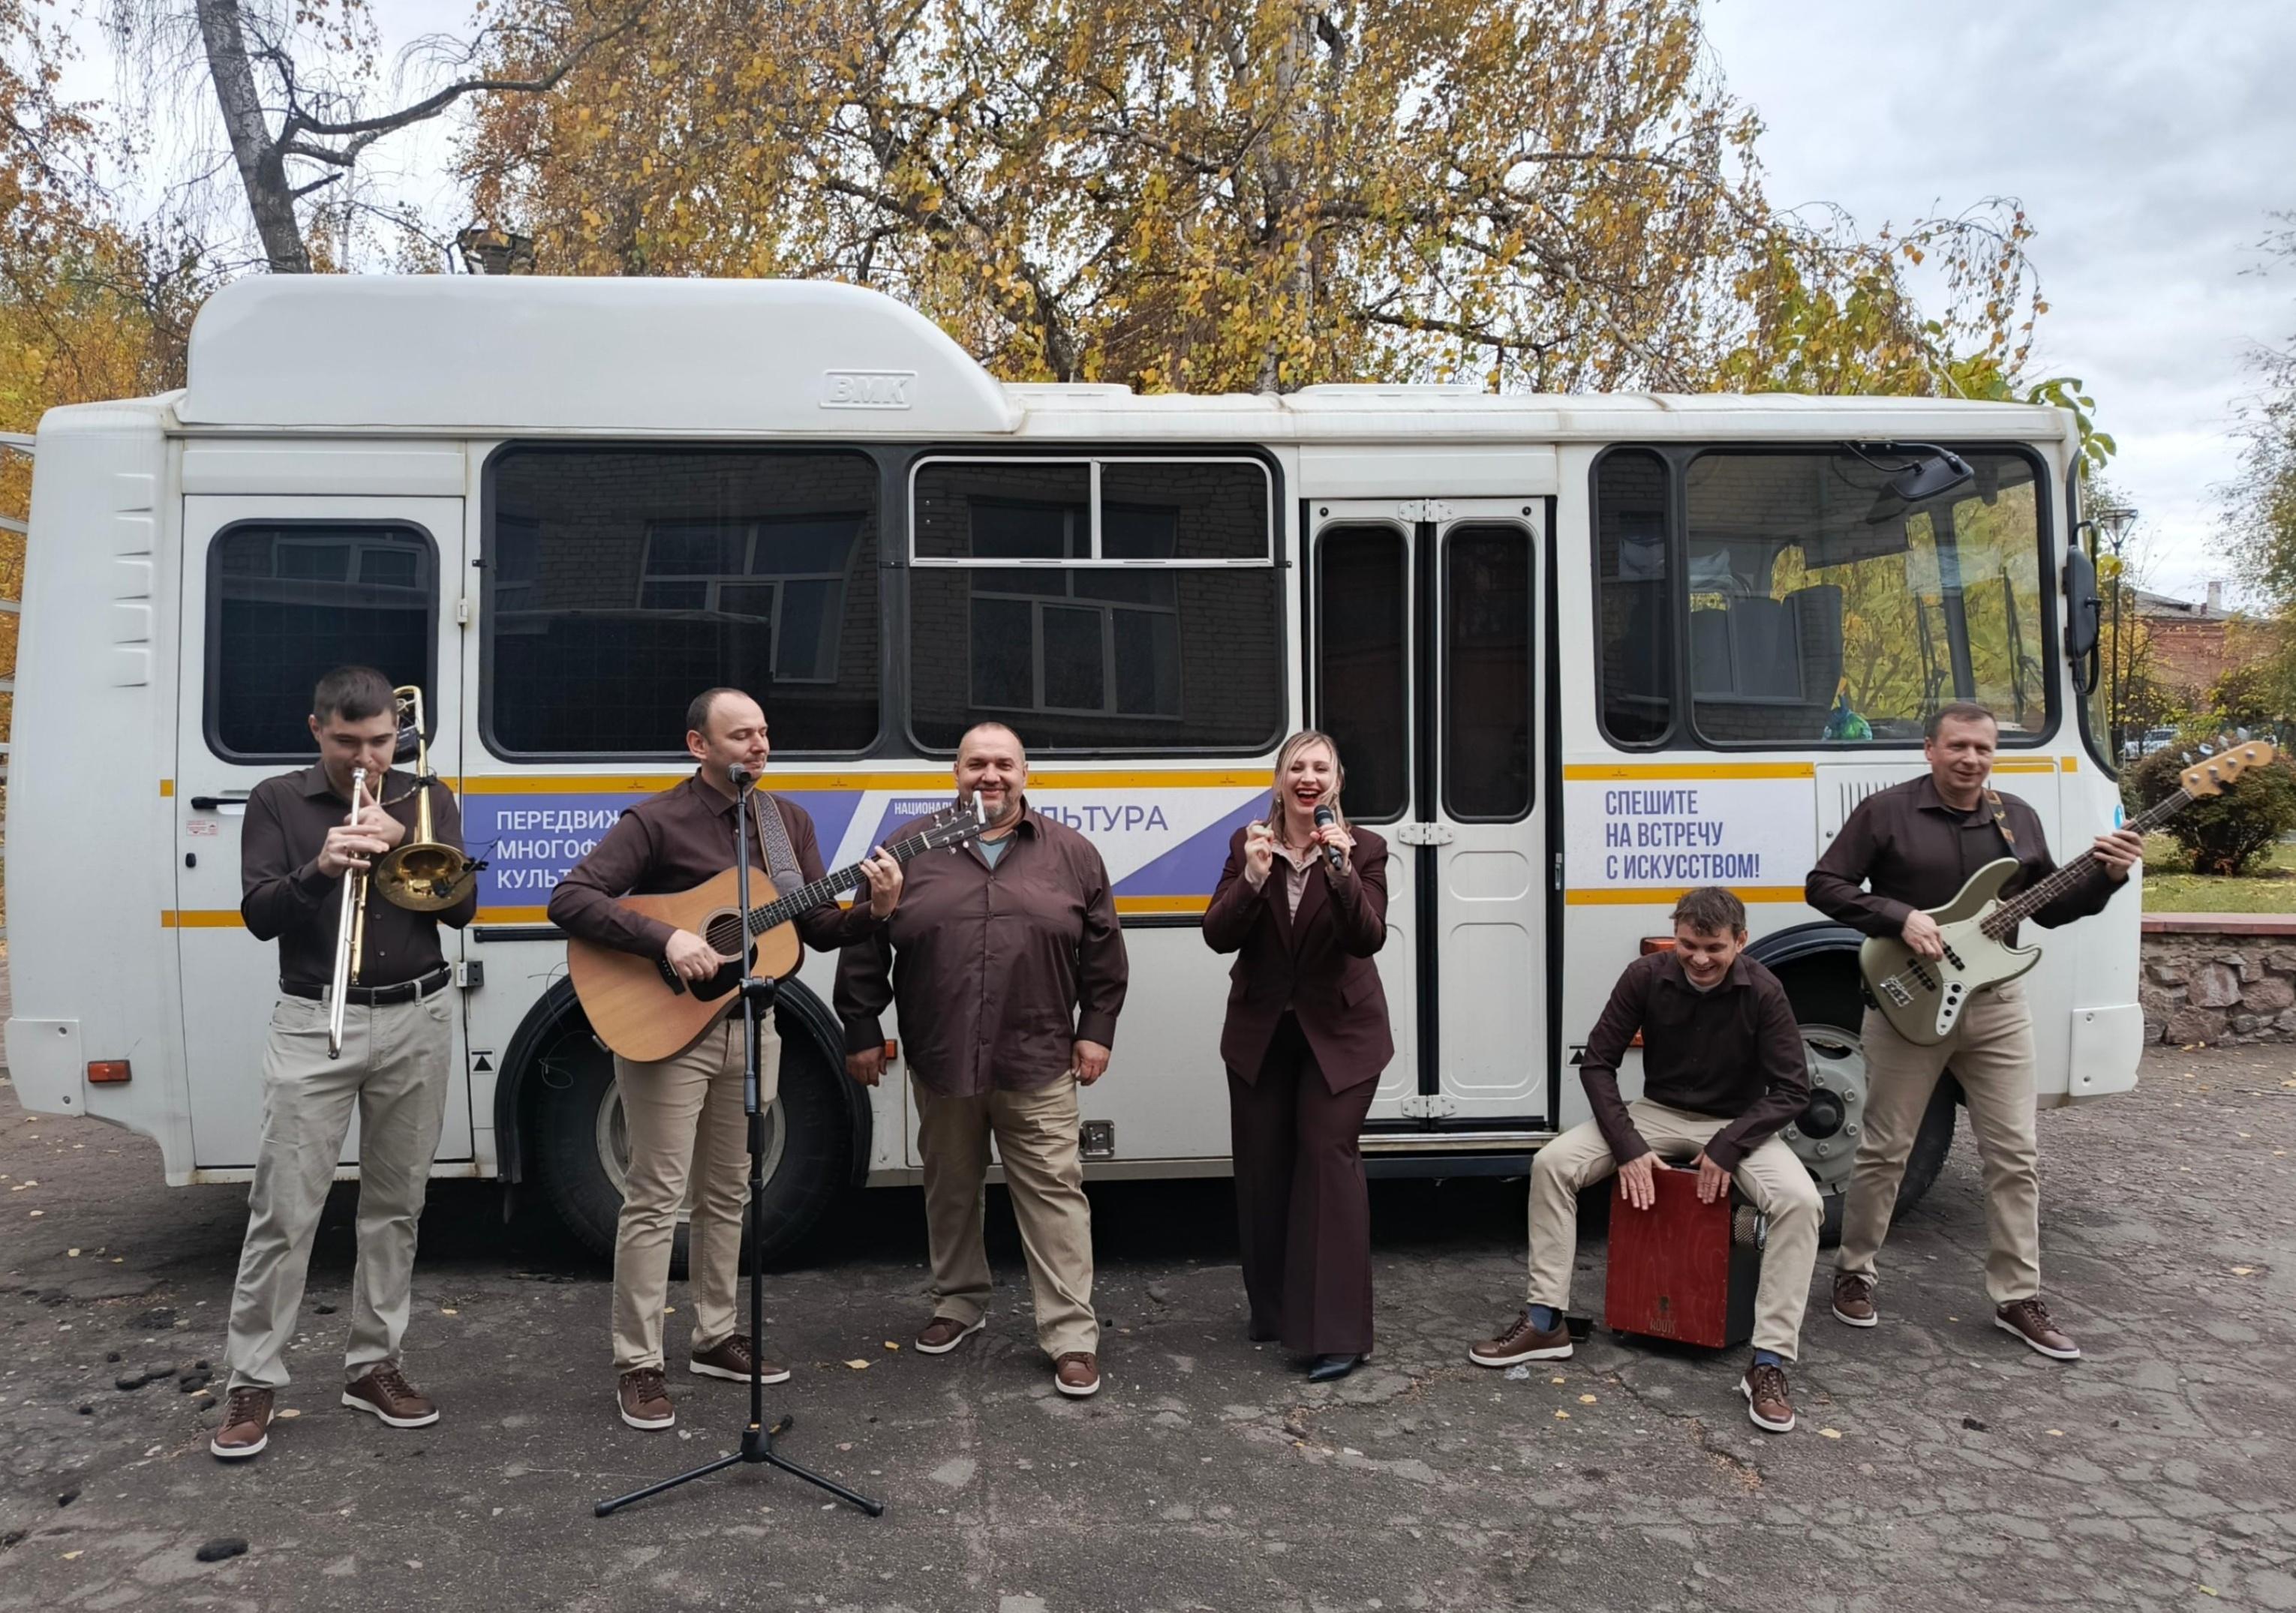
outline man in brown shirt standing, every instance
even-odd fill
[[[1752,1421],[1767,1431],[1788,1432],[1795,1425],[1783,1363],[1795,1358],[1824,1215],[1819,1191],[1777,1132],[1799,1116],[1809,1098],[1806,1056],[1792,1011],[1776,978],[1759,962],[1741,955],[1747,940],[1742,904],[1726,889],[1706,888],[1687,892],[1674,909],[1675,948],[1642,956],[1624,970],[1585,1048],[1579,1072],[1595,1118],[1556,1137],[1534,1156],[1530,1197],[1529,1305],[1506,1331],[1471,1347],[1470,1359],[1488,1368],[1571,1355],[1573,1347],[1564,1320],[1576,1249],[1578,1191],[1616,1173],[1632,1206],[1647,1209],[1655,1200],[1654,1174],[1671,1158],[1695,1165],[1701,1201],[1712,1203],[1735,1183],[1770,1222],[1757,1290],[1753,1361],[1739,1384]],[[1620,1098],[1617,1070],[1637,1033],[1644,1040],[1644,1095],[1628,1104]]]
[[[2039,1296],[2036,1098],[2030,1019],[2020,984],[2010,980],[1976,993],[1944,1042],[1926,1047],[1906,1041],[1876,1010],[1866,1011],[1861,1033],[1868,1075],[1865,1119],[1844,1212],[1833,1297],[1833,1314],[1849,1326],[1875,1326],[1876,1257],[1888,1232],[1905,1167],[1939,1075],[1949,1063],[1964,1094],[1982,1159],[1988,1233],[1987,1284],[1998,1326],[2052,1359],[2078,1358],[2079,1346],[2054,1323]],[[1927,775],[1875,793],[1859,804],[1808,877],[1805,894],[1810,905],[1869,935],[1898,937],[1923,957],[1942,956],[1940,930],[1925,910],[1948,904],[1978,869],[2009,856],[2023,865],[2000,893],[2009,897],[2055,871],[2039,820],[2025,801],[1988,789],[1997,739],[1997,720],[1984,706],[1959,702],[1943,707],[1926,724]],[[2033,915],[2045,929],[2101,911],[2143,854],[2140,836],[2116,829],[2094,842],[2099,865],[2092,877]]]
[[[946,1354],[982,1327],[992,1281],[983,1240],[983,1189],[992,1134],[1002,1159],[1031,1276],[1039,1345],[1054,1363],[1055,1388],[1068,1396],[1089,1396],[1100,1388],[1088,1202],[1083,1191],[1077,1090],[1104,1075],[1128,980],[1127,958],[1106,871],[1097,852],[1081,835],[1026,806],[1027,760],[1018,736],[1000,724],[982,724],[962,737],[955,773],[959,800],[974,802],[989,825],[977,842],[913,864],[903,905],[880,934],[848,948],[840,968],[835,1002],[845,1028],[849,1074],[873,1087],[885,1068],[884,1009],[896,1003],[917,1107],[935,1310],[915,1343],[922,1354]]]
[[[696,1376],[747,1380],[757,1341],[735,1331],[742,1216],[748,1201],[742,1015],[724,1014],[683,1051],[646,1063],[614,1057],[615,1077],[628,1128],[630,1156],[617,1234],[612,1334],[619,1414],[630,1428],[663,1430],[676,1422],[666,1385],[663,1321],[676,1224],[698,1150],[701,1162],[691,1220],[688,1267],[694,1312],[688,1370]],[[715,688],[697,696],[687,711],[686,749],[699,765],[694,776],[630,808],[554,890],[547,915],[570,936],[666,962],[685,980],[706,980],[734,959],[720,954],[701,936],[622,908],[619,897],[685,891],[733,867],[735,818],[740,812],[752,862],[783,894],[823,879],[824,872],[811,817],[792,801],[750,790],[747,812],[729,771],[738,765],[754,780],[770,756],[767,721],[757,701],[736,689]],[[829,902],[795,921],[803,941],[824,952],[873,932],[899,901],[901,867],[880,848],[862,865],[869,899],[847,910]],[[772,1024],[760,1020],[759,1101],[770,1103],[776,1093],[782,1042]],[[786,1381],[787,1369],[767,1363],[762,1381]],[[765,824],[765,811],[775,812],[778,832]]]
[[[448,1090],[453,1004],[437,925],[466,926],[476,912],[476,889],[448,910],[415,913],[369,894],[357,985],[348,989],[340,1057],[328,1056],[331,989],[343,880],[402,843],[416,821],[419,785],[411,774],[390,770],[400,734],[397,702],[390,680],[370,667],[340,667],[317,683],[308,725],[321,752],[317,766],[264,781],[250,794],[242,828],[242,917],[258,941],[279,941],[281,995],[272,1013],[264,1068],[264,1119],[249,1200],[250,1215],[229,1314],[227,1408],[209,1448],[219,1459],[248,1459],[266,1448],[276,1390],[290,1381],[283,1352],[297,1330],[314,1234],[354,1112],[360,1118],[357,1258],[342,1403],[402,1429],[436,1423],[439,1411],[400,1371],[417,1230]],[[461,849],[460,807],[443,785],[430,787],[435,839]],[[350,797],[356,768],[367,772],[356,823]]]

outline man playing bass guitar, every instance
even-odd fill
[[[1889,1227],[1906,1160],[1940,1073],[1949,1065],[1962,1089],[1981,1156],[1988,1232],[1986,1279],[1997,1325],[2052,1359],[2077,1359],[2079,1347],[2053,1321],[2039,1295],[2036,1098],[2031,1022],[2021,986],[2010,979],[1976,992],[1948,1034],[1933,1046],[1911,1043],[1869,1007],[1861,1029],[1869,1080],[1865,1117],[1846,1206],[1832,1299],[1835,1317],[1852,1327],[1875,1326],[1875,1260]],[[1805,894],[1811,906],[1871,936],[1896,936],[1922,958],[1944,956],[1939,928],[1925,909],[1947,905],[1978,869],[2008,856],[2022,864],[1999,894],[2010,897],[2055,871],[2038,817],[2026,802],[1988,788],[1998,735],[1996,717],[1982,705],[1953,702],[1939,708],[1925,725],[1928,775],[1875,793],[1859,804],[1808,877]],[[2092,874],[2031,915],[2044,929],[2101,912],[2143,855],[2141,837],[2122,828],[2097,837]]]
[[[685,1050],[654,1061],[615,1058],[615,1077],[628,1128],[631,1155],[616,1239],[613,1343],[619,1415],[633,1429],[666,1429],[676,1421],[664,1379],[664,1309],[676,1222],[698,1155],[700,1177],[693,1202],[689,1270],[694,1312],[689,1365],[694,1375],[747,1380],[756,1341],[734,1331],[742,1215],[747,1202],[742,1016],[721,1014]],[[619,897],[690,890],[733,865],[734,816],[745,802],[750,859],[783,893],[823,880],[824,868],[811,817],[795,803],[758,791],[740,795],[729,770],[740,766],[754,779],[769,757],[766,720],[758,703],[741,691],[718,687],[698,695],[687,711],[686,749],[700,765],[694,776],[630,808],[553,892],[548,917],[572,937],[664,961],[685,982],[707,981],[733,962],[701,936],[620,907]],[[803,941],[828,951],[873,933],[898,903],[903,878],[898,862],[881,849],[861,865],[868,898],[846,911],[829,902],[794,921]],[[776,1090],[782,1042],[769,1024],[760,1024],[760,1098],[770,1102]],[[767,1363],[763,1381],[784,1381],[787,1369]]]

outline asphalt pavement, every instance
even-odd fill
[[[768,1277],[769,1346],[796,1373],[768,1402],[797,1418],[781,1449],[888,1502],[882,1519],[863,1518],[784,1476],[737,1470],[599,1521],[593,1502],[734,1448],[747,1391],[675,1373],[678,1429],[640,1434],[616,1420],[608,1346],[609,1273],[529,1213],[505,1226],[495,1189],[438,1183],[424,1223],[406,1369],[445,1408],[435,1428],[393,1433],[336,1404],[352,1247],[348,1190],[331,1202],[271,1450],[228,1468],[206,1452],[245,1190],[165,1188],[152,1145],[93,1122],[29,1116],[0,1088],[0,1609],[816,1609],[873,1612],[1399,1609],[1884,1610],[1974,1607],[2296,1608],[2295,1050],[2155,1050],[2136,1094],[2042,1117],[2047,1296],[2087,1357],[2053,1364],[1993,1328],[1982,1290],[1983,1211],[1967,1137],[1885,1252],[1881,1328],[1847,1330],[1824,1307],[1824,1256],[1792,1381],[1801,1425],[1786,1437],[1754,1429],[1734,1389],[1743,1359],[1627,1342],[1598,1331],[1571,1360],[1508,1377],[1469,1364],[1464,1347],[1511,1316],[1524,1281],[1521,1182],[1374,1184],[1379,1350],[1352,1380],[1311,1388],[1277,1347],[1247,1343],[1226,1182],[1095,1187],[1106,1389],[1086,1403],[1058,1397],[1035,1347],[1010,1213],[991,1195],[1000,1303],[987,1331],[939,1359],[908,1347],[926,1314],[921,1202],[910,1190],[854,1195],[803,1268]],[[1600,1314],[1602,1242],[1587,1229],[1576,1308]],[[686,1340],[683,1285],[673,1290],[672,1363]]]

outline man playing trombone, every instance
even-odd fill
[[[381,672],[356,665],[330,671],[316,685],[309,725],[321,753],[317,766],[266,780],[250,793],[242,831],[242,916],[256,939],[279,941],[281,995],[272,1014],[264,1066],[264,1120],[250,1198],[250,1217],[229,1316],[227,1409],[209,1447],[218,1459],[248,1459],[266,1448],[276,1392],[290,1380],[283,1352],[297,1329],[314,1235],[354,1111],[360,1120],[357,1256],[342,1403],[398,1429],[435,1423],[439,1411],[400,1371],[417,1228],[441,1126],[451,1052],[452,998],[437,925],[466,926],[476,912],[476,885],[464,861],[458,900],[411,911],[383,860],[408,843],[428,793],[434,864],[462,860],[460,807],[447,790],[391,769],[402,731],[398,693]],[[355,954],[338,954],[340,922],[362,916]],[[340,992],[344,1007],[340,1050],[331,1047],[331,1004]]]

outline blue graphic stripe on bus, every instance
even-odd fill
[[[1243,802],[1215,823],[1118,880],[1114,893],[1120,897],[1185,896],[1209,897],[1216,888],[1234,831],[1265,813],[1269,798],[1265,791],[1255,789]]]
[[[510,795],[469,794],[463,799],[464,839],[468,852],[488,864],[480,875],[479,901],[481,906],[540,906],[570,869],[593,849],[627,807],[646,798],[646,791]],[[792,790],[786,792],[812,816],[825,859],[842,839],[862,799],[860,791]]]

